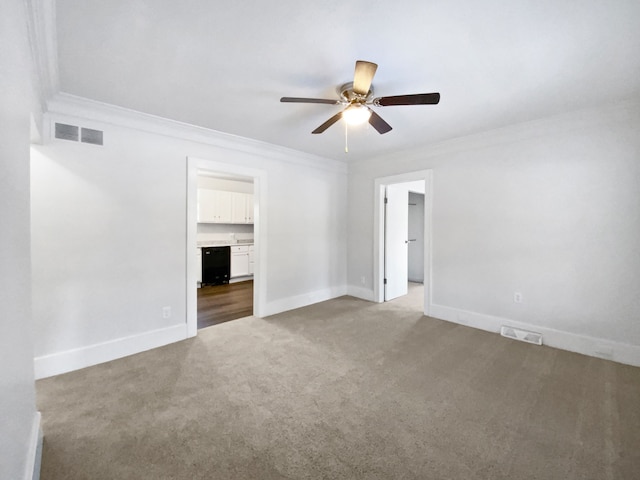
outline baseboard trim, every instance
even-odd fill
[[[41,426],[41,412],[37,411],[34,415],[29,442],[29,449],[27,455],[27,460],[23,477],[24,480],[39,480],[42,454],[43,436]]]
[[[229,279],[229,284],[238,283],[253,280],[255,276],[251,275],[247,275],[247,276],[236,277]]]
[[[186,323],[185,323],[104,342],[48,355],[41,356],[34,359],[35,379],[41,379],[110,361],[186,339],[187,335]]]
[[[373,302],[375,301],[374,294],[373,290],[357,286],[349,285],[347,288],[347,294],[353,297],[359,298],[365,300]]]
[[[315,291],[300,295],[289,297],[266,303],[265,312],[261,313],[264,317],[291,310],[303,307],[342,296],[347,294],[347,286],[339,286]]]
[[[525,330],[537,332],[543,334],[543,344],[552,347],[633,366],[640,366],[640,346],[634,345],[572,333],[508,319],[435,304],[430,304],[431,317],[484,330],[499,334],[501,325],[507,325]]]

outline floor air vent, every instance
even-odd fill
[[[542,345],[542,334],[533,332],[531,332],[506,326],[501,326],[501,335],[505,337],[538,345]]]

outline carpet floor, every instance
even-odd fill
[[[249,317],[200,330],[197,337],[151,351],[37,382],[38,406],[43,415],[44,444],[41,480],[74,479],[487,479],[640,479],[640,369],[563,351],[521,343],[497,335],[422,316],[420,288],[413,287],[409,296],[380,305],[346,296],[263,319]]]

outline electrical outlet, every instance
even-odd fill
[[[366,284],[366,280],[365,276],[361,276],[361,279],[360,280],[362,285],[365,285]]]
[[[522,303],[523,299],[522,293],[520,292],[514,292],[513,301],[516,303]]]
[[[170,306],[166,306],[162,308],[162,318],[167,319],[171,317],[171,308]]]

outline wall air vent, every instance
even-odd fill
[[[538,345],[542,345],[542,334],[534,332],[531,332],[507,326],[501,326],[501,335],[505,337]]]
[[[79,127],[71,125],[63,124],[59,123],[55,123],[55,138],[68,140],[75,141],[79,141]]]
[[[99,130],[90,129],[86,128],[81,128],[81,142],[86,143],[97,145],[103,145],[103,132]]]
[[[103,131],[71,125],[59,123],[55,123],[55,138],[103,146]]]

